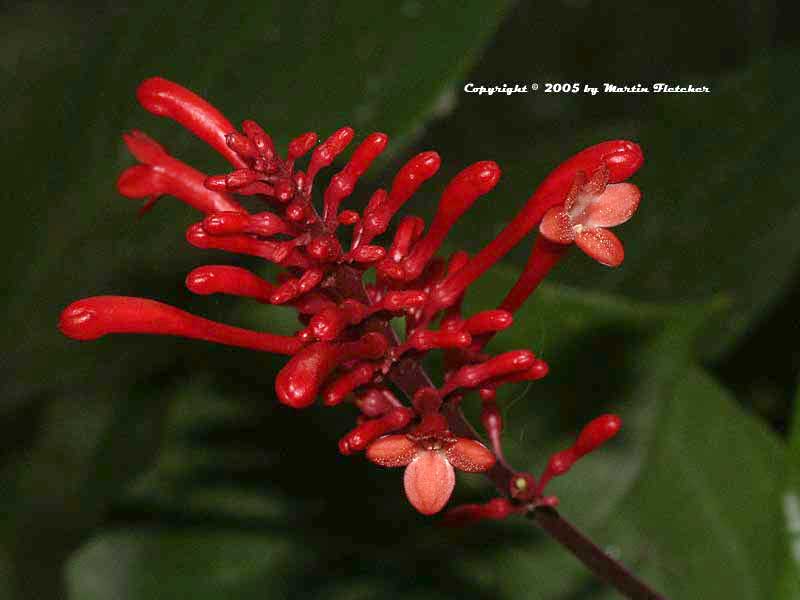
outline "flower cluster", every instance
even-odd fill
[[[492,161],[477,162],[457,174],[446,186],[430,226],[417,216],[401,216],[392,235],[383,238],[400,209],[440,168],[440,156],[426,151],[408,160],[387,188],[374,191],[362,212],[341,208],[367,170],[388,145],[387,135],[373,132],[358,144],[343,167],[331,177],[318,202],[314,200],[315,181],[354,140],[352,128],[340,128],[318,145],[317,133],[306,133],[292,140],[282,157],[270,137],[255,121],[244,121],[239,132],[218,110],[186,88],[161,78],[150,78],[138,87],[138,101],[150,112],[177,121],[225,157],[234,170],[209,177],[170,155],[162,146],[138,130],[124,135],[124,142],[139,163],[124,171],[117,182],[120,194],[145,201],[145,211],[164,195],[174,196],[205,215],[185,233],[191,245],[259,257],[285,268],[275,283],[237,266],[213,265],[197,268],[186,277],[187,288],[197,294],[227,294],[296,308],[302,328],[290,336],[243,329],[196,316],[154,300],[116,296],[91,297],[73,303],[62,312],[59,329],[69,337],[85,341],[112,333],[169,334],[291,356],[274,381],[278,401],[295,408],[309,407],[318,397],[326,407],[347,403],[358,409],[355,427],[341,438],[338,449],[345,455],[366,451],[368,460],[386,467],[405,467],[404,488],[410,503],[424,515],[439,512],[449,500],[455,483],[454,470],[489,473],[503,495],[485,505],[465,505],[451,510],[446,521],[458,524],[483,518],[499,518],[557,500],[544,496],[545,484],[618,432],[620,421],[614,414],[598,417],[583,430],[574,446],[553,456],[540,478],[513,470],[503,458],[501,443],[503,424],[495,392],[503,384],[541,379],[549,366],[525,348],[492,356],[483,349],[496,333],[512,326],[514,314],[573,242],[600,263],[615,267],[623,261],[622,244],[606,228],[626,221],[637,208],[640,195],[635,185],[624,183],[644,162],[639,146],[623,140],[605,142],[581,151],[552,171],[501,233],[473,257],[459,250],[444,258],[436,255],[454,223],[481,197],[492,191],[500,177],[500,167]],[[518,280],[499,305],[467,316],[461,306],[466,289],[537,226],[541,233]],[[490,447],[480,443],[458,409],[464,395],[475,390],[482,405],[481,419]],[[446,373],[435,385],[420,365],[425,353],[443,350]],[[261,203],[259,212],[247,211],[242,203],[246,195]],[[406,322],[403,336],[389,324],[399,316]],[[297,162],[310,153],[303,171]]]

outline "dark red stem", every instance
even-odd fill
[[[667,600],[666,597],[656,592],[617,562],[596,545],[551,507],[539,507],[526,514],[539,527],[578,558],[583,564],[599,578],[615,588],[624,596],[633,600]]]

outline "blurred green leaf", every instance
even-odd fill
[[[123,392],[93,389],[91,395],[75,391],[41,405],[36,416],[37,433],[32,437],[30,448],[18,449],[18,456],[8,462],[0,473],[0,484],[3,490],[0,532],[8,566],[0,574],[6,586],[22,598],[63,598],[61,567],[69,555],[92,529],[100,525],[110,502],[120,494],[126,484],[154,458],[160,442],[162,418],[166,408],[155,390],[169,386],[169,378],[152,377]]]
[[[284,573],[302,567],[301,549],[297,544],[243,531],[207,531],[141,530],[113,532],[102,536],[91,542],[69,569],[70,597],[86,600],[176,598],[191,598],[195,600],[217,600],[221,598],[264,598],[268,589],[268,598],[287,598]]]
[[[650,563],[655,585],[674,598],[773,598],[784,554],[781,537],[772,534],[780,529],[780,493],[785,456],[784,446],[764,425],[742,411],[720,385],[698,368],[690,368],[681,373],[672,397],[665,402],[655,425],[656,433],[637,482],[610,522],[610,529],[618,528],[622,519],[629,520],[620,527],[646,543],[638,548],[643,563]]]
[[[787,455],[787,484],[782,496],[783,506],[783,531],[786,542],[785,548],[786,558],[782,561],[783,569],[778,597],[782,600],[789,600],[800,597],[800,409],[800,393],[795,400],[793,427],[790,437]]]

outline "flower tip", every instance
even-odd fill
[[[637,143],[627,140],[621,140],[616,143],[614,151],[604,157],[605,164],[611,173],[613,181],[622,181],[627,179],[639,170],[644,162],[644,155],[642,149]]]
[[[474,164],[470,171],[471,180],[481,195],[485,194],[493,189],[499,180],[501,173],[499,165],[493,161],[484,161]]]
[[[96,339],[102,336],[106,333],[99,321],[96,308],[91,298],[74,302],[62,311],[60,317],[58,326],[60,331],[69,338],[83,341]]]
[[[286,405],[297,409],[309,407],[315,400],[318,387],[315,385],[309,385],[301,378],[296,376],[293,369],[287,369],[285,366],[279,373],[275,381],[275,390],[280,402]]]
[[[307,132],[293,139],[288,145],[287,156],[290,160],[294,160],[303,156],[318,142],[318,135],[314,132]]]
[[[622,420],[618,415],[610,414],[605,414],[593,420],[582,430],[574,447],[578,455],[583,455],[593,451],[613,437],[618,433],[622,425]]]
[[[429,178],[437,172],[441,164],[441,157],[436,151],[427,151],[418,155],[415,160],[415,165],[416,173],[425,179]]]
[[[380,132],[371,133],[366,139],[365,143],[369,145],[372,151],[378,153],[382,152],[388,143],[389,139],[387,134]]]
[[[532,365],[529,370],[529,374],[535,379],[541,379],[545,377],[549,372],[549,364],[543,360],[537,358]]]
[[[190,272],[187,276],[185,282],[186,287],[193,293],[200,295],[210,295],[217,291],[215,284],[215,273],[211,270],[205,267],[199,267]]]
[[[154,114],[161,116],[170,116],[170,106],[164,103],[162,99],[164,94],[174,90],[178,85],[164,78],[156,76],[148,78],[141,82],[136,91],[136,97],[139,102],[145,109]]]
[[[200,248],[207,248],[209,241],[209,236],[203,227],[202,222],[191,225],[186,232],[186,239],[191,245]]]

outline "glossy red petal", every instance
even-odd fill
[[[404,477],[404,486],[407,498],[414,507],[422,514],[431,515],[441,511],[448,501],[452,493],[455,483],[455,474],[452,466],[442,453],[432,450],[424,450],[419,452],[406,469]]]
[[[576,244],[587,254],[605,266],[616,267],[620,265],[624,259],[624,249],[621,242],[613,233],[606,229],[600,228],[593,228],[589,229],[585,229],[576,235]]]
[[[148,299],[122,296],[98,296],[83,299],[72,303],[61,314],[59,328],[65,336],[79,340],[92,340],[110,334],[123,333],[169,335],[281,354],[293,354],[301,348],[298,338],[253,331],[216,322],[186,312],[170,305]]]
[[[588,206],[581,217],[579,222],[590,228],[616,226],[629,220],[638,208],[641,196],[639,188],[633,184],[625,183],[608,185],[603,193]]]
[[[233,125],[212,105],[190,90],[174,82],[158,77],[153,77],[143,81],[137,89],[137,97],[141,105],[151,113],[175,120],[211,146],[221,154],[236,168],[245,168],[249,165],[227,145],[226,136],[235,131]]]
[[[559,207],[554,207],[547,211],[543,218],[539,228],[541,234],[546,238],[554,243],[565,244],[572,243],[575,239],[575,234],[572,221],[569,215],[565,210]]]
[[[474,440],[466,438],[460,438],[445,451],[447,458],[454,467],[462,471],[475,473],[479,472],[483,472],[494,466],[496,459],[495,455],[487,448],[482,444]]]
[[[372,462],[382,466],[391,468],[405,466],[412,462],[417,454],[420,450],[417,444],[409,439],[406,435],[387,435],[376,440],[367,448],[366,457]]]

